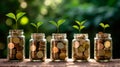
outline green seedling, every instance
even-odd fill
[[[57,22],[53,21],[50,21],[50,23],[57,27],[57,34],[59,31],[60,24],[61,25],[66,21],[63,19],[58,20]]]
[[[22,16],[26,14],[25,12],[20,12],[15,15],[16,14],[9,12],[11,13],[6,14],[6,16],[15,20],[16,24],[16,30],[18,27],[18,21]]]
[[[73,25],[73,28],[77,29],[79,32],[80,33],[83,28],[84,30],[85,26],[84,25],[85,21],[81,21],[81,22],[76,20],[75,22],[79,25]]]
[[[44,23],[42,22],[39,22],[35,23],[31,23],[31,25],[35,27],[38,34],[38,31],[39,27]]]
[[[105,29],[109,27],[110,27],[109,24],[100,23],[99,25],[102,27],[104,32],[105,32]]]

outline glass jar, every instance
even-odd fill
[[[9,36],[7,38],[8,47],[7,51],[8,49],[7,53],[8,51],[7,56],[8,60],[15,61],[23,61],[25,57],[24,48],[25,50],[25,36],[23,34],[23,30],[9,30]]]
[[[30,48],[29,46],[30,50],[29,53],[29,57],[31,61],[45,61],[46,57],[46,43],[45,34],[43,33],[34,33],[31,35],[30,44]]]
[[[94,57],[96,61],[102,62],[106,62],[110,61],[110,60],[112,57],[112,39],[110,34],[106,33],[100,33],[96,34],[96,37],[94,39]]]
[[[72,57],[73,61],[80,61],[80,62],[89,60],[90,56],[90,42],[88,38],[88,34],[74,34],[74,39],[72,41]]]
[[[51,56],[50,57],[52,61],[67,61],[68,55],[68,40],[66,38],[66,34],[63,33],[61,34],[58,33],[58,34],[53,33],[55,34],[52,34],[51,45],[50,49],[51,47]]]

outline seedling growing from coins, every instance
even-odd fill
[[[86,28],[85,27],[84,24],[86,21],[85,20],[80,22],[81,21],[76,21],[78,20],[74,21],[79,25],[73,25],[73,28],[77,29],[79,32],[80,33],[82,29]]]
[[[38,34],[38,31],[39,27],[44,23],[42,22],[39,22],[35,23],[31,23],[31,25],[35,27]]]
[[[25,12],[20,12],[15,15],[16,14],[9,12],[11,13],[6,14],[6,16],[15,20],[16,24],[16,30],[18,27],[18,21],[22,16],[26,14]]]
[[[100,23],[99,25],[102,27],[104,32],[105,32],[105,29],[109,27],[110,27],[109,24]]]
[[[59,28],[61,24],[62,25],[65,21],[64,19],[61,19],[56,22],[54,21],[50,21],[50,23],[57,27],[57,32],[59,32]]]

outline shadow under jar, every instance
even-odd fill
[[[25,55],[24,54],[25,42],[25,38],[23,34],[23,30],[9,30],[9,36],[7,38],[8,47],[7,51],[8,49],[7,53],[7,57],[9,61],[23,61],[25,57],[24,58]]]
[[[74,39],[72,41],[72,57],[73,61],[77,61],[81,62],[84,61],[88,61],[90,57],[90,42],[88,38],[88,34],[74,34]]]
[[[54,34],[56,33],[52,34],[51,45],[50,49],[51,47],[51,56],[50,57],[52,61],[67,61],[68,55],[68,40],[66,38],[66,34],[58,34],[60,33],[56,34]]]
[[[45,61],[46,57],[46,43],[45,34],[41,33],[34,33],[31,35],[30,44],[30,48],[29,46],[30,50],[29,55],[30,61]]]
[[[95,40],[94,44],[95,42],[94,46],[94,50],[95,52],[94,53],[94,57],[96,61],[101,62],[106,62],[110,61],[110,60],[112,57],[112,39],[110,34],[106,33],[98,33],[97,35],[96,33],[96,38],[93,40]]]

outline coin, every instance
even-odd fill
[[[82,54],[84,53],[80,52],[76,54],[78,55],[76,56],[82,57],[84,55]]]
[[[111,51],[105,51],[105,56],[109,57],[113,56],[112,55]]]
[[[105,51],[103,50],[99,50],[98,52],[98,56],[104,56],[105,55]]]
[[[98,50],[102,50],[104,47],[105,46],[101,43],[99,43],[98,42],[97,47]]]
[[[60,53],[60,59],[65,60],[66,56],[66,53]]]
[[[105,41],[104,46],[105,44],[105,48],[109,48],[111,44],[110,41]]]
[[[79,46],[78,51],[79,52],[84,52],[85,50],[86,49],[81,46]]]
[[[31,52],[32,51],[35,51],[36,49],[36,47],[33,43],[30,47]]]
[[[84,54],[87,58],[89,56],[89,52],[90,51],[86,50],[85,49]]]
[[[9,43],[8,46],[9,49],[13,49],[14,48],[14,44],[13,43]]]
[[[18,60],[24,59],[23,58],[23,54],[21,52],[17,52],[16,57]]]
[[[12,39],[14,43],[19,43],[20,41],[21,40],[17,37],[15,37]]]
[[[52,50],[53,53],[57,53],[59,51],[57,47],[53,47]]]
[[[60,42],[56,44],[58,45],[56,46],[60,49],[63,49],[64,48],[64,44]]]
[[[74,47],[77,48],[80,46],[79,42],[77,41],[74,42]]]
[[[37,57],[40,58],[44,57],[43,56],[43,52],[42,51],[38,51],[37,53]]]

